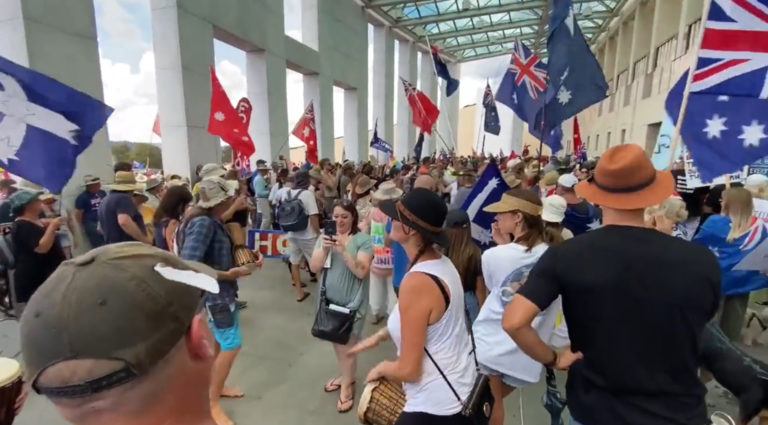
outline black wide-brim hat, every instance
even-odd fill
[[[412,228],[425,238],[432,242],[445,247],[448,241],[442,227],[447,213],[447,206],[437,194],[425,188],[415,188],[406,194],[402,199],[382,201],[379,207],[387,216]]]

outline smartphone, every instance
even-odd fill
[[[336,222],[333,220],[325,220],[324,223],[324,235],[331,237],[335,236],[337,232]]]

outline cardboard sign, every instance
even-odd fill
[[[768,158],[763,158],[749,165],[748,175],[757,174],[768,175]]]
[[[284,232],[277,230],[265,230],[251,229],[248,232],[247,246],[252,250],[258,249],[261,254],[266,258],[275,258],[288,256],[290,252],[290,244]]]

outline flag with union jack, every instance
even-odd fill
[[[737,171],[744,166],[768,155],[768,12],[768,0],[712,0],[707,18],[703,25],[700,51],[693,72],[687,106],[682,119],[681,132],[682,140],[690,151],[693,161],[705,181],[709,181],[721,175]],[[671,117],[676,120],[679,114],[688,75],[687,71],[671,89],[666,100],[666,108]]]

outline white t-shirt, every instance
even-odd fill
[[[319,214],[319,210],[317,204],[314,194],[310,190],[289,189],[284,191],[280,199],[283,203],[289,196],[296,197],[298,193],[298,198],[301,202],[307,215],[310,216]],[[312,227],[310,222],[307,226],[303,231],[286,232],[286,236],[289,238],[304,239],[315,239],[318,235]]]
[[[477,349],[477,357],[480,364],[494,370],[526,382],[535,383],[540,379],[542,365],[521,351],[516,344],[503,329],[501,323],[505,307],[512,299],[514,295],[525,282],[530,271],[541,256],[549,247],[545,244],[539,244],[527,253],[526,247],[514,242],[489,249],[482,254],[482,266],[484,281],[490,293],[480,311],[473,328]],[[545,343],[549,343],[554,329],[557,315],[560,310],[559,300],[551,305],[534,319],[532,326]]]
[[[765,200],[757,198],[753,198],[754,212],[754,216],[763,219],[768,219],[768,200]]]

